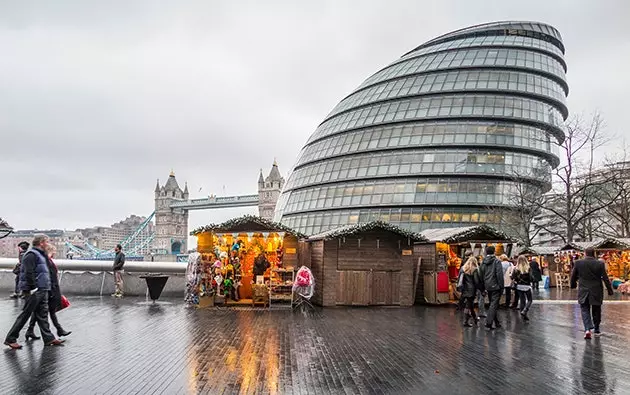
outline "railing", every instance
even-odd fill
[[[160,262],[138,261],[127,261],[124,266],[125,272],[146,273],[178,273],[182,274],[186,272],[187,263],[183,262]],[[113,261],[77,260],[72,260],[60,259],[55,261],[57,268],[61,271],[78,271],[101,272],[112,272]],[[17,262],[17,258],[0,258],[0,269],[13,269]]]
[[[196,208],[221,207],[235,205],[233,206],[257,205],[259,201],[259,194],[253,195],[230,196],[222,197],[211,196],[206,198],[193,199],[173,202],[170,207],[175,208]]]

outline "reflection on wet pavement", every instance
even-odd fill
[[[62,325],[73,331],[64,348],[44,348],[41,341],[28,343],[19,351],[4,350],[0,356],[0,394],[106,394],[299,393],[303,394],[372,393],[471,394],[475,393],[564,394],[624,393],[630,391],[629,361],[625,356],[630,330],[630,312],[626,304],[610,304],[604,307],[604,337],[587,342],[582,339],[578,307],[571,304],[542,304],[532,307],[530,324],[523,323],[517,313],[503,310],[499,313],[505,329],[488,333],[483,328],[462,329],[461,318],[452,307],[416,307],[408,309],[364,308],[324,309],[305,315],[283,310],[192,310],[175,299],[155,305],[143,303],[143,299],[75,298],[71,307],[59,314]],[[6,334],[21,306],[19,301],[1,300],[0,305],[0,331]]]

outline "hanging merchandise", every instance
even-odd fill
[[[481,256],[485,256],[485,251],[487,243],[480,243],[481,249],[480,254]]]

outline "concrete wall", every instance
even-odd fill
[[[65,271],[61,276],[60,286],[63,294],[68,295],[99,295],[103,278],[103,272],[71,272]],[[132,296],[145,296],[147,288],[145,280],[140,278],[141,273],[125,273],[124,278],[124,286],[126,294]],[[184,297],[185,285],[185,278],[183,274],[169,274],[170,277],[166,285],[162,294],[163,297]],[[8,295],[13,292],[15,275],[10,270],[0,270],[0,293]],[[103,290],[103,295],[111,295],[114,291],[114,283],[113,276],[110,272],[105,272],[105,280]]]

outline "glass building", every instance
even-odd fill
[[[276,207],[275,220],[306,234],[313,234],[343,225],[382,220],[415,231],[430,228],[500,223],[501,208],[510,205],[522,185],[544,194],[551,186],[551,169],[559,164],[556,144],[564,140],[563,123],[568,114],[566,99],[568,88],[565,76],[564,47],[559,32],[549,25],[529,22],[497,22],[462,29],[438,37],[419,46],[371,76],[336,106],[311,135],[301,152],[284,188]]]

